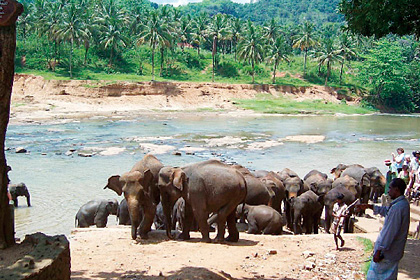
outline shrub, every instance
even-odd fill
[[[239,76],[238,70],[236,66],[234,63],[226,61],[220,62],[217,68],[217,72],[220,76],[227,77],[235,77]]]

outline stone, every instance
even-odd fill
[[[171,153],[173,154],[171,155],[181,156],[182,155],[181,152],[177,151],[175,151]]]
[[[335,260],[336,259],[336,255],[331,253],[327,253],[324,257],[327,259],[330,259]]]
[[[314,255],[315,255],[315,253],[311,251],[305,251],[301,254],[305,257],[303,258],[308,258]]]
[[[276,255],[277,254],[277,250],[273,249],[269,249],[271,250],[268,250],[268,254],[271,255]]]
[[[74,152],[68,151],[64,154],[67,156],[71,156],[73,153]]]
[[[15,150],[16,153],[27,153],[27,150],[25,148],[21,147],[17,147]]]
[[[305,270],[309,270],[309,271],[313,270],[316,266],[316,264],[312,262],[309,262],[305,264],[304,267]]]
[[[83,157],[91,157],[94,155],[92,153],[80,152],[79,151],[78,156]]]

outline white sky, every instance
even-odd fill
[[[192,2],[201,2],[201,0],[150,0],[158,4],[170,4],[174,6],[185,5]],[[250,3],[250,0],[232,0],[232,2],[241,3]]]

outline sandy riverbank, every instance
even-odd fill
[[[278,96],[288,96],[298,100],[309,99],[321,99],[331,102],[338,103],[343,96],[339,95],[333,88],[325,88],[320,86],[312,87],[302,87],[238,84],[175,82],[140,82],[136,83],[122,82],[90,81],[82,81],[74,80],[68,81],[46,80],[38,76],[16,74],[14,82],[12,95],[11,118],[11,123],[80,118],[87,118],[95,116],[116,117],[131,117],[143,114],[156,114],[160,113],[169,114],[173,112],[199,112],[205,114],[250,114],[233,105],[235,99],[251,99],[262,93]]]

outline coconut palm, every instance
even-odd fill
[[[268,55],[267,59],[268,63],[270,63],[274,64],[274,69],[273,74],[272,83],[275,84],[276,80],[275,81],[276,75],[276,71],[279,63],[284,60],[285,61],[289,62],[288,55],[290,52],[288,49],[287,43],[284,37],[279,35],[273,43],[268,45]]]
[[[350,36],[346,33],[342,33],[339,37],[339,47],[340,55],[342,56],[340,72],[340,85],[342,82],[342,77],[344,65],[348,61],[353,57],[357,56],[353,42],[353,41]]]
[[[264,28],[264,37],[274,42],[280,33],[280,27],[274,18],[272,18],[268,24],[264,25],[263,30]]]
[[[309,49],[317,45],[317,41],[315,38],[314,25],[307,21],[300,27],[299,33],[294,37],[293,46],[293,48],[298,48],[304,51],[304,71],[306,74],[307,57]]]
[[[323,40],[323,44],[321,48],[320,48],[315,52],[315,56],[318,62],[318,66],[319,72],[322,65],[326,65],[327,69],[327,73],[325,79],[325,86],[327,86],[329,77],[330,77],[332,65],[336,62],[341,61],[344,59],[341,55],[341,49],[337,48],[334,42],[333,38],[327,38]]]
[[[263,40],[261,38],[261,34],[252,23],[249,19],[247,23],[247,28],[244,35],[243,39],[239,45],[239,50],[238,54],[240,59],[244,60],[251,64],[252,68],[251,74],[252,76],[252,83],[256,82],[255,81],[255,65],[263,60],[264,48]]]
[[[197,46],[197,51],[198,57],[200,54],[200,47],[202,43],[202,42],[206,40],[207,17],[207,15],[203,13],[199,13],[201,14],[193,20],[192,27],[193,25],[192,30],[191,36],[192,34],[192,40],[193,44]]]
[[[232,42],[234,46],[234,52],[235,52],[234,56],[235,62],[237,59],[237,47],[239,40],[240,40],[244,22],[241,19],[237,18],[233,18],[230,22],[229,28],[229,32],[231,37]]]
[[[140,34],[137,43],[140,44],[149,44],[152,50],[152,80],[156,79],[155,78],[154,68],[155,58],[155,52],[157,47],[162,46],[169,46],[171,41],[170,32],[166,22],[161,16],[158,11],[151,11],[149,17],[143,26],[143,30]]]
[[[211,21],[208,27],[208,37],[211,38],[212,42],[212,82],[214,82],[215,68],[215,58],[217,54],[217,49],[218,41],[223,39],[224,37],[227,33],[227,26],[226,17],[225,17],[221,14],[216,14],[216,15],[212,17]]]

